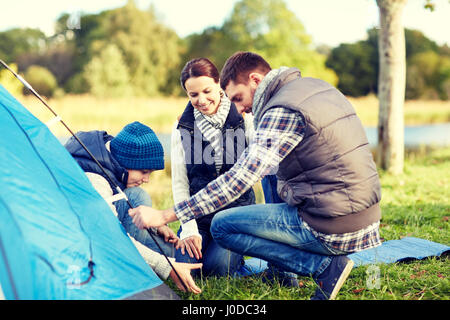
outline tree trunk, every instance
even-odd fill
[[[379,58],[380,66],[378,84],[379,113],[378,128],[378,133],[377,162],[380,167],[394,174],[399,174],[403,172],[404,154],[404,104],[406,73],[405,40],[404,29],[402,23],[402,13],[407,0],[377,0],[380,18],[379,49]]]

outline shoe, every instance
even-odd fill
[[[349,275],[353,267],[354,262],[345,256],[335,256],[328,267],[316,278],[314,280],[319,287],[317,289],[314,295],[310,300],[334,300],[343,284]]]
[[[282,286],[290,288],[297,288],[300,286],[299,285],[296,274],[288,272],[280,271],[277,270],[272,268],[267,268],[261,275],[262,279],[261,277],[263,283],[272,283],[277,282]]]

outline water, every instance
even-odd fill
[[[450,144],[450,123],[445,123],[441,124],[426,125],[416,126],[409,126],[405,127],[404,134],[405,139],[404,143],[406,148],[413,148],[421,146],[436,146],[434,147],[449,146]],[[369,144],[375,147],[377,144],[378,139],[377,134],[377,127],[369,127],[365,128],[367,137],[368,137]]]

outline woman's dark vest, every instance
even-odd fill
[[[299,112],[305,123],[305,133],[302,141],[280,163],[277,175],[278,181],[278,194],[286,203],[299,208],[299,214],[315,230],[328,234],[353,232],[364,228],[381,219],[379,203],[381,196],[381,189],[378,175],[364,129],[351,104],[337,89],[322,80],[302,77],[297,69],[291,68],[282,73],[269,84],[262,108],[258,113],[260,120],[265,112],[274,107],[283,107]]]
[[[203,136],[195,123],[194,113],[194,109],[191,103],[189,102],[179,121],[177,129],[180,131],[182,143],[185,155],[185,161],[191,196],[201,190],[210,182],[216,179],[220,175],[231,169],[247,146],[245,135],[245,131],[244,118],[238,113],[234,104],[231,104],[230,111],[222,129],[223,153],[223,165],[217,175],[214,159],[214,151],[211,145]],[[221,210],[227,209],[232,207],[249,205],[255,203],[255,197],[253,189],[251,188],[235,201]],[[205,228],[209,229],[214,213],[200,217],[196,220],[199,228]]]

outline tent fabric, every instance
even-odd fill
[[[0,283],[5,299],[123,299],[159,286],[163,283],[145,262],[106,203],[95,190],[80,167],[52,133],[0,85]]]

